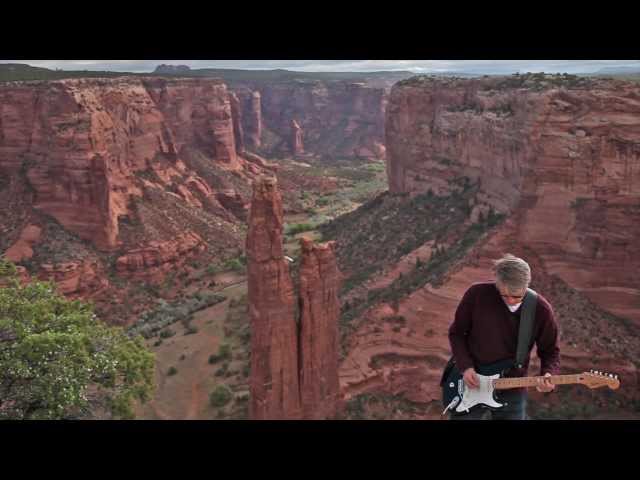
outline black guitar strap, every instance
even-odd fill
[[[528,349],[532,334],[536,311],[537,299],[538,296],[536,292],[529,287],[525,296],[523,302],[519,328],[517,350],[515,364],[517,368],[522,368],[525,359],[528,353]]]

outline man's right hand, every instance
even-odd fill
[[[480,384],[479,379],[473,367],[469,367],[471,368],[466,369],[463,374],[463,378],[466,384],[471,388],[479,388]]]

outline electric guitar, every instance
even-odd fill
[[[464,415],[472,409],[484,407],[494,410],[499,409],[505,405],[497,401],[494,395],[496,390],[537,386],[545,379],[550,380],[553,385],[582,384],[592,389],[607,386],[611,389],[619,389],[620,383],[617,375],[596,371],[585,372],[576,374],[554,375],[547,377],[512,377],[503,378],[503,373],[514,365],[512,361],[505,361],[477,368],[477,375],[479,382],[479,388],[470,388],[465,383],[461,372],[456,368],[452,370],[443,383],[443,401],[446,407],[442,414],[443,416],[449,409],[453,415]]]

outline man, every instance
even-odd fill
[[[507,359],[515,359],[522,302],[531,280],[530,267],[525,261],[507,253],[500,259],[494,262],[495,282],[476,283],[467,290],[457,308],[454,320],[449,329],[449,338],[453,356],[468,388],[476,388],[480,385],[474,367],[493,363]],[[559,373],[558,328],[552,308],[548,301],[538,292],[537,306],[528,353],[521,369],[514,367],[504,374],[508,377],[522,377],[527,375],[531,351],[535,342],[541,363],[541,375],[548,376]],[[526,420],[527,393],[525,388],[497,391],[498,401],[508,403],[500,409],[490,412],[492,419],[511,420]],[[464,415],[450,417],[454,419],[480,419],[487,413],[487,409],[477,408]],[[535,387],[542,392],[551,392],[555,387],[548,379]]]

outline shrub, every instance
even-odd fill
[[[206,269],[206,273],[210,275],[213,275],[217,274],[220,270],[218,265],[214,264],[210,264]]]
[[[209,398],[211,406],[216,407],[223,407],[228,404],[231,400],[233,395],[229,387],[225,385],[219,385],[214,389]]]
[[[172,330],[169,328],[166,329],[160,332],[160,338],[165,339],[165,338],[169,338],[175,335],[176,332]]]
[[[222,376],[226,374],[228,370],[229,364],[230,363],[225,362],[215,373],[214,375],[217,376]]]
[[[298,224],[293,224],[287,227],[286,230],[286,234],[292,236],[297,234],[300,233],[312,230],[315,228],[315,225],[308,223],[296,223]]]
[[[168,376],[172,376],[178,373],[178,371],[176,367],[172,366],[168,369],[167,374]]]
[[[189,325],[186,330],[184,334],[185,335],[187,335],[194,334],[198,332],[198,328],[192,325]]]
[[[235,258],[227,261],[224,266],[226,270],[239,271],[243,270],[244,268],[244,264],[243,264],[241,259],[239,258]]]

